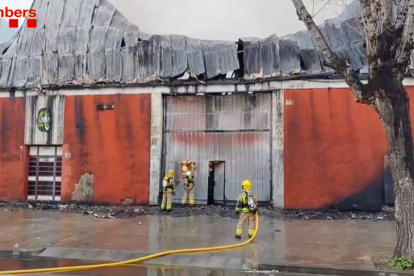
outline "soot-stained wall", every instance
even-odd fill
[[[25,98],[0,98],[0,147],[1,151],[0,158],[0,200],[26,200],[27,170],[27,152],[24,146],[25,105]]]
[[[353,209],[376,210],[381,209],[384,203],[383,173],[384,169],[384,157],[387,153],[387,145],[384,131],[377,114],[368,106],[355,103],[354,97],[350,89],[311,89],[307,90],[285,90],[285,100],[293,100],[293,105],[285,105],[284,153],[285,179],[285,209],[324,209],[334,207],[341,209]],[[414,90],[411,86],[407,90],[410,96],[414,96]],[[414,118],[413,111],[411,111],[412,121]]]
[[[148,204],[149,192],[150,139],[151,101],[151,95],[106,95],[84,96],[67,96],[65,102],[65,123],[63,153],[70,153],[70,159],[63,155],[62,182],[62,201],[71,201],[75,189],[75,185],[86,172],[94,176],[93,189],[93,203],[101,203],[118,204],[132,201],[138,204]],[[112,110],[97,111],[97,103],[113,103],[116,107]]]

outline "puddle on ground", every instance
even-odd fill
[[[191,276],[195,275],[200,276],[249,276],[256,275],[260,276],[269,275],[284,275],[277,272],[266,272],[260,273],[256,272],[227,270],[215,270],[204,268],[186,268],[166,266],[161,266],[126,265],[128,266],[86,270],[69,272],[62,272],[50,274],[36,274],[39,275],[83,275],[106,276],[111,276],[115,275],[120,276]],[[15,270],[29,270],[34,269],[86,265],[93,264],[98,264],[102,262],[95,262],[74,260],[50,258],[34,258],[25,260],[19,259],[0,259],[0,272]],[[22,276],[27,274],[18,274]]]

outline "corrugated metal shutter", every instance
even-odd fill
[[[197,162],[196,183],[196,203],[206,204],[208,193],[208,175],[209,161],[225,161],[225,195],[227,201],[235,201],[241,190],[241,183],[245,178],[252,181],[254,190],[259,200],[267,202],[271,200],[271,93],[223,96],[166,96],[165,158],[165,170],[176,168],[178,163],[186,159],[191,159]],[[183,194],[182,186],[179,185],[175,201],[179,202]]]

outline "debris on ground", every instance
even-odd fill
[[[202,215],[238,218],[232,206],[207,205],[203,206],[188,206],[174,205],[172,212],[164,212],[157,206],[143,206],[131,205],[111,206],[103,205],[67,204],[52,202],[0,202],[0,207],[6,211],[16,211],[28,209],[32,210],[57,211],[68,213],[80,213],[89,216],[101,219],[128,219],[143,216],[148,216],[162,214],[178,217],[182,217],[196,215]],[[280,209],[266,207],[259,209],[260,216],[278,219],[326,220],[376,220],[380,221],[387,220],[394,220],[394,208],[390,207],[384,207],[382,211],[377,212],[347,211],[330,210],[322,211],[279,210]]]

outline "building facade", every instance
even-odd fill
[[[37,11],[37,29],[22,27],[11,41],[0,45],[0,200],[50,200],[54,201],[117,204],[158,204],[161,178],[168,169],[179,170],[179,162],[190,158],[197,162],[195,201],[200,204],[234,204],[243,179],[250,179],[261,204],[291,209],[353,209],[376,210],[393,203],[393,190],[387,158],[387,146],[384,133],[375,112],[366,106],[356,104],[347,85],[341,80],[333,80],[335,73],[324,65],[310,32],[304,31],[281,37],[274,35],[264,38],[241,38],[237,42],[196,39],[180,35],[150,35],[142,32],[106,0],[86,0],[48,1],[34,0],[32,7]],[[347,60],[355,72],[364,73],[367,69],[363,37],[358,15],[360,8],[356,0],[337,18],[327,20],[319,27],[333,51]],[[412,95],[414,83],[412,78],[406,78],[407,91]],[[183,190],[179,185],[175,201],[181,200]]]
[[[45,91],[41,94],[34,92],[0,92],[1,126],[0,200],[42,200],[104,204],[158,204],[161,178],[168,169],[179,170],[179,163],[187,158],[197,162],[195,198],[198,204],[234,204],[240,189],[240,182],[245,179],[250,179],[261,203],[288,209],[352,209],[377,210],[393,202],[392,185],[387,160],[387,145],[384,132],[377,116],[369,107],[355,103],[351,92],[343,82],[299,81],[256,83],[249,86],[228,84],[206,85],[182,85],[173,92],[165,86],[87,89],[76,90],[66,89]],[[215,187],[209,189],[210,163],[214,170]],[[414,95],[413,83],[409,78],[406,82],[408,94]],[[181,200],[183,189],[179,184],[176,197],[177,203]]]
[[[2,200],[43,200],[95,202],[114,204],[119,204],[124,201],[144,204],[148,203],[148,191],[149,175],[151,108],[151,95],[97,95],[89,96],[55,95],[59,92],[54,91],[50,94],[31,96],[18,95],[14,98],[4,97],[0,99],[3,108],[2,121],[3,130],[1,138],[3,162],[1,167],[2,177],[0,187]],[[102,103],[112,103],[116,109],[98,111],[97,107]],[[97,186],[98,181],[106,184]]]

